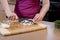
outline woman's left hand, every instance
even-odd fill
[[[34,18],[33,19],[34,22],[37,23],[41,22],[43,18],[43,17],[39,15],[41,14],[36,14]]]

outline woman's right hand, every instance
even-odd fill
[[[18,16],[14,13],[12,13],[8,15],[7,16],[9,20],[14,20],[18,19]]]

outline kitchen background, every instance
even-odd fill
[[[60,20],[60,0],[50,0],[50,8],[45,17],[44,20],[54,22],[52,21],[59,20]],[[8,0],[8,1],[10,5],[11,10],[13,11],[14,9],[14,7],[16,0]],[[6,18],[5,17],[4,11],[1,6],[0,4],[0,18],[2,19]],[[41,8],[42,6],[42,1],[40,4]],[[2,18],[2,17],[3,17],[4,18]]]

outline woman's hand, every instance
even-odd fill
[[[41,22],[43,18],[43,17],[39,15],[41,14],[36,14],[34,18],[33,19],[34,22],[37,23]]]
[[[3,8],[5,13],[10,20],[14,20],[19,18],[18,17],[15,13],[11,13],[13,12],[11,11],[8,3],[8,0],[0,0],[1,2],[1,4]]]
[[[18,17],[15,13],[11,13],[10,15],[9,13],[9,17],[7,14],[8,19],[10,20],[14,20],[18,19]]]
[[[35,15],[35,18],[34,16],[33,21],[37,23],[41,22],[44,17],[49,9],[50,5],[50,0],[43,0],[42,3],[43,4],[41,9],[39,13]]]

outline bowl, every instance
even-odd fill
[[[55,28],[56,28],[60,29],[60,20],[56,20],[55,23]]]

